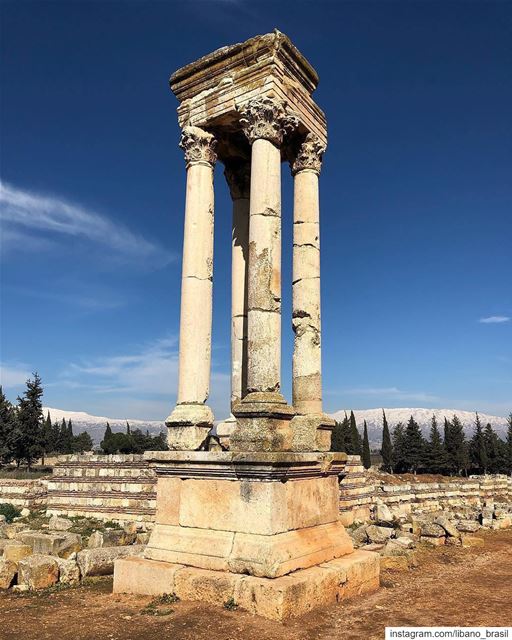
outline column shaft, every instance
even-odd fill
[[[248,316],[248,359],[247,388],[248,392],[278,392],[280,388],[281,342],[281,170],[280,150],[269,141],[264,139],[256,139],[252,146],[250,208],[249,239]]]
[[[293,266],[292,293],[294,341],[293,364],[293,405],[298,414],[322,413],[320,318],[320,261],[318,176],[314,171],[304,170],[296,174],[294,180]]]
[[[178,388],[176,407],[166,421],[168,428],[168,444],[170,449],[185,450],[195,450],[203,446],[206,438],[213,425],[213,413],[206,403],[209,393],[211,357],[213,255],[214,207],[213,169],[216,158],[214,150],[215,142],[213,135],[196,127],[185,127],[179,144],[185,152],[187,175],[181,293]]]

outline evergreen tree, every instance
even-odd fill
[[[93,447],[93,442],[91,436],[87,432],[83,432],[73,437],[72,445],[72,449],[74,453],[82,453],[85,451],[91,451]]]
[[[100,444],[100,445],[103,450],[105,454],[110,454],[116,452],[114,443],[113,438],[113,434],[109,422],[107,422],[105,431],[103,439]]]
[[[507,474],[512,475],[512,412],[508,419],[508,425],[506,441],[505,458],[505,465]]]
[[[478,413],[476,413],[474,433],[469,445],[470,459],[471,463],[477,468],[479,472],[484,474],[487,473],[488,461],[487,450],[486,443],[482,426]]]
[[[13,428],[11,432],[11,453],[18,466],[25,460],[30,471],[33,462],[42,454],[42,425],[43,421],[42,404],[43,391],[40,376],[35,372],[32,379],[27,380],[24,395],[18,398],[18,405]]]
[[[48,411],[46,419],[43,421],[42,428],[42,449],[41,460],[43,467],[45,463],[45,458],[47,454],[51,451],[52,429],[52,424],[50,414]]]
[[[371,455],[368,436],[368,432],[366,420],[364,422],[363,439],[362,454],[362,458],[363,466],[368,470],[371,466]]]
[[[426,449],[426,461],[428,469],[432,473],[443,473],[446,468],[446,456],[445,449],[443,444],[435,415],[433,415],[431,424],[430,437]]]
[[[393,430],[393,438],[392,442],[393,452],[393,468],[397,473],[401,473],[407,470],[407,467],[405,455],[405,439],[404,426],[402,423],[398,423]]]
[[[445,444],[447,449],[449,465],[452,471],[460,475],[467,472],[469,465],[469,455],[468,444],[466,440],[462,423],[458,417],[455,415],[449,425],[448,433],[449,435],[449,442]]]
[[[425,442],[418,424],[411,415],[404,433],[404,439],[403,443],[404,451],[404,461],[407,468],[415,474],[416,474],[418,469],[425,465]]]
[[[331,441],[331,451],[336,452],[346,452],[345,440],[345,436],[344,427],[342,422],[336,421],[332,434]]]
[[[499,438],[493,429],[491,424],[487,422],[483,435],[488,462],[488,472],[494,474],[499,473],[501,465],[500,455],[501,451]]]
[[[63,445],[61,435],[61,431],[59,422],[56,419],[55,422],[52,422],[51,425],[50,439],[48,451],[57,454],[62,453],[62,447]]]
[[[126,422],[126,434],[129,435],[131,434],[130,427],[129,423],[128,422],[127,420]]]
[[[70,435],[69,427],[64,417],[63,417],[61,422],[60,431],[60,435],[59,439],[60,443],[60,454],[70,454],[73,452],[72,447],[72,432]]]
[[[391,472],[393,471],[394,462],[393,461],[393,448],[388,424],[386,416],[383,409],[383,430],[381,451],[382,461],[382,467],[384,471]]]
[[[354,455],[362,455],[362,440],[359,432],[357,428],[355,417],[353,411],[351,411],[350,416],[350,450],[347,448],[347,452]]]
[[[12,458],[11,448],[12,434],[15,419],[13,406],[7,399],[3,392],[2,386],[0,386],[0,463],[8,463]]]

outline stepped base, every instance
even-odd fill
[[[318,607],[334,604],[346,598],[373,592],[379,588],[379,554],[358,550],[339,558],[277,578],[264,578],[221,571],[203,569],[138,557],[121,558],[115,562],[114,577],[114,593],[131,593],[157,596],[166,593],[173,593],[182,600],[195,601],[221,606],[228,601],[256,615],[279,621],[302,615]]]

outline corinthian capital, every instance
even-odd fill
[[[192,164],[197,163],[207,164],[213,167],[217,159],[217,155],[215,151],[217,142],[212,134],[200,128],[193,126],[187,126],[183,128],[181,138],[179,144],[180,148],[184,151],[187,167]]]
[[[286,134],[294,130],[298,124],[297,118],[293,115],[287,112],[283,104],[268,97],[254,99],[248,102],[240,111],[240,123],[245,135],[251,144],[257,139],[264,139],[268,140],[278,147],[282,144],[283,139]]]
[[[309,170],[313,171],[319,175],[321,170],[322,159],[326,149],[326,145],[320,141],[316,135],[309,133],[302,144],[296,157],[292,164],[292,175],[304,170]]]

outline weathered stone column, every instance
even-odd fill
[[[214,205],[213,171],[216,158],[215,147],[216,143],[213,135],[197,127],[188,126],[183,129],[180,146],[184,151],[187,168],[187,178],[182,272],[181,305],[179,352],[179,373],[177,405],[167,420],[169,449],[194,450],[201,446],[213,425],[213,413],[206,403],[209,393],[211,355],[212,304]]]
[[[241,451],[268,451],[289,450],[291,446],[291,432],[289,424],[293,411],[280,393],[281,341],[281,156],[280,149],[285,133],[296,126],[295,119],[287,114],[282,104],[267,97],[250,101],[242,111],[240,123],[247,138],[252,146],[251,157],[248,287],[248,303],[247,396],[232,409],[238,423],[232,436],[231,449]]]
[[[247,289],[248,267],[250,180],[250,162],[241,161],[226,163],[225,175],[233,202],[232,219],[232,261],[231,284],[232,295],[231,302],[231,410],[247,394]],[[229,445],[229,439],[237,422],[233,414],[227,419],[217,425],[217,435],[222,445]]]
[[[319,216],[319,176],[325,146],[312,134],[308,134],[292,166],[294,181],[293,267],[292,292],[294,344],[293,361],[293,406],[297,414],[292,423],[294,450],[329,450],[334,421],[323,414],[322,407],[321,334],[320,287],[320,239]]]

